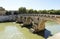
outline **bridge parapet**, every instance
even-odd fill
[[[60,17],[60,15],[56,15],[46,14],[21,14],[19,15],[24,17],[25,15],[26,17],[28,16],[32,17],[30,16],[34,16],[45,17]]]

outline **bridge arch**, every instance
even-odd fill
[[[60,18],[44,18],[46,19],[42,18],[39,20],[38,19],[38,23],[33,25],[32,31],[33,30],[35,32],[44,31],[45,29],[45,23],[48,21],[53,21],[59,23],[60,23]]]
[[[44,15],[46,14],[42,15],[43,14],[36,16],[38,15],[33,14],[35,15],[28,15],[30,16],[26,15],[22,16],[23,17],[22,21],[23,19],[23,24],[28,24],[32,23],[33,24],[32,29],[34,29],[34,31],[39,32],[37,31],[41,31],[45,29],[45,23],[48,21],[53,21],[59,23],[60,23],[60,17],[59,19],[60,16],[52,15]],[[24,19],[25,18],[27,19]]]

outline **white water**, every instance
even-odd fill
[[[25,39],[25,38],[22,32],[20,32],[16,26],[9,26],[5,27],[5,30],[4,31],[0,31],[0,39]]]

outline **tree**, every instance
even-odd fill
[[[18,13],[18,11],[14,11],[14,15],[17,15]]]
[[[31,10],[28,10],[28,13],[34,13],[33,9],[29,9]]]
[[[40,10],[36,11],[38,10],[29,9],[29,10],[24,7],[19,8],[19,11],[17,12],[21,13],[23,13],[34,14],[32,13],[37,14],[37,13],[44,14],[60,14],[60,10],[53,10],[55,9],[47,10]],[[16,15],[18,13],[16,12],[15,12]],[[7,13],[8,13],[8,12],[7,11]],[[9,11],[9,13],[10,13],[10,12]]]
[[[21,7],[20,9],[19,7],[19,13],[27,13],[27,12],[25,7]]]
[[[55,10],[55,14],[58,15],[60,15],[60,10]]]
[[[34,13],[38,13],[38,11],[37,10],[33,10]]]
[[[51,9],[52,10],[48,10],[49,14],[55,14],[55,10]]]
[[[38,13],[44,14],[48,14],[48,10],[39,10]]]
[[[6,15],[11,15],[11,11],[6,11]]]
[[[41,10],[38,10],[38,13],[41,13]]]
[[[48,14],[48,11],[47,10],[43,10],[42,9],[41,14]]]

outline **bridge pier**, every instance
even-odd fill
[[[41,20],[40,19],[38,23],[33,25],[31,30],[33,31],[31,32],[37,32],[46,30],[45,29],[45,24],[46,20],[42,19]]]
[[[41,31],[45,29],[45,22],[46,20],[43,19],[38,17],[34,17],[34,18],[33,17],[22,17],[21,16],[17,18],[17,20],[18,22],[23,22],[23,24],[25,27],[28,27],[24,25],[31,25],[31,28],[34,29],[34,32],[38,32]],[[28,26],[29,28],[30,26]],[[32,24],[32,25],[31,24]],[[23,26],[22,26],[23,27]]]

